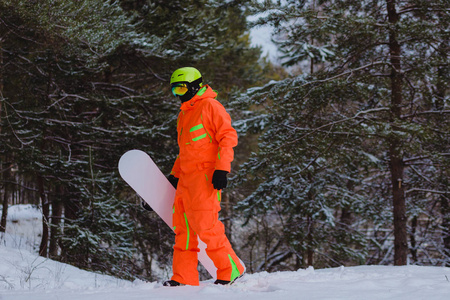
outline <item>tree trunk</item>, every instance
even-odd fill
[[[407,232],[406,205],[403,182],[404,170],[404,165],[402,149],[402,139],[395,134],[396,123],[400,123],[402,99],[402,81],[401,58],[401,48],[397,38],[397,31],[396,26],[400,16],[397,13],[395,0],[386,0],[389,24],[389,51],[391,67],[391,72],[390,76],[391,82],[391,128],[393,132],[389,138],[389,165],[390,169],[393,198],[394,230],[394,265],[407,265],[407,253],[408,249],[407,242]]]
[[[64,197],[64,189],[61,185],[58,192],[57,199],[53,199],[52,204],[51,202],[52,208],[52,212],[51,223],[50,234],[49,257],[53,258],[58,256],[59,245],[58,241],[61,233],[60,227],[62,216],[63,208],[62,197]]]
[[[3,72],[3,55],[2,40],[0,37],[0,100],[4,98],[3,97],[3,89],[4,85]],[[1,123],[2,106],[2,102],[0,101],[0,123]],[[1,125],[0,127],[0,134],[1,132]]]
[[[6,228],[6,223],[8,208],[8,201],[7,188],[6,183],[7,185],[6,179],[5,179],[9,170],[4,172],[4,191],[2,205],[2,209],[3,207],[0,226],[0,232],[5,232]],[[0,38],[0,135],[2,131],[1,120],[2,122],[2,111],[3,89],[3,58],[2,41]],[[3,168],[3,164],[0,164],[0,170],[4,169]]]
[[[417,262],[418,260],[418,254],[417,247],[416,234],[418,223],[418,218],[419,217],[415,216],[412,218],[411,227],[410,239],[411,249],[411,254],[413,262]]]
[[[307,221],[308,225],[307,242],[307,266],[313,266],[314,261],[314,257],[313,238],[313,231],[314,223],[312,217],[313,216],[308,215],[308,217]]]
[[[443,230],[443,234],[444,252],[446,256],[446,266],[450,268],[450,261],[449,263],[450,253],[450,204],[448,198],[443,195],[440,198],[442,214],[443,218],[442,223]]]
[[[39,255],[45,257],[47,257],[48,253],[48,249],[49,229],[48,221],[49,219],[49,204],[44,188],[44,182],[42,177],[39,173],[37,176],[38,186],[41,202],[42,208],[42,220],[43,230],[41,242],[39,250]]]
[[[447,54],[446,50],[449,46],[449,42],[445,41],[440,44],[439,49],[440,56],[442,61],[437,70],[438,76],[436,86],[436,100],[434,109],[439,111],[445,109],[445,99],[447,91],[447,84],[449,81],[450,67],[445,63],[447,60]],[[450,268],[450,201],[447,195],[441,195],[440,198],[442,221],[442,236],[444,249],[444,253],[446,256],[446,266]],[[448,169],[442,172],[440,176],[439,182],[442,187],[449,187],[450,185],[449,179],[450,173]],[[448,144],[444,143],[437,150],[443,153],[448,152]],[[441,118],[434,118],[434,123],[439,124]]]
[[[313,244],[314,238],[313,233],[314,235],[314,221],[310,211],[309,213],[308,211],[306,220],[307,224],[307,233],[305,239],[306,237],[306,267],[313,266],[314,261],[314,248]],[[307,194],[307,198],[312,204],[315,200],[315,194],[312,189],[309,189],[308,193]],[[308,173],[308,182],[311,183],[313,182],[313,175],[310,173]]]
[[[9,181],[11,180],[11,168],[9,165],[3,173],[3,183],[4,189],[2,205],[2,213],[0,227],[0,232],[5,232],[6,230],[6,226],[8,210],[9,199],[10,191],[10,187],[11,185]],[[10,164],[9,163],[8,161],[6,165]],[[1,169],[2,165],[0,165]]]
[[[3,190],[2,209],[2,213],[0,225],[0,232],[6,232],[7,217],[8,213],[9,201],[11,197],[12,191],[12,183],[13,177],[12,170],[13,162],[12,164],[13,157],[9,155],[6,155],[4,164],[0,164],[0,169],[2,169],[5,165],[5,169],[3,171]]]

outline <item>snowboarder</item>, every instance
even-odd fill
[[[164,286],[199,285],[199,277],[197,269],[198,237],[207,245],[206,252],[217,268],[217,279],[214,284],[230,284],[244,274],[245,268],[233,250],[230,243],[225,234],[225,227],[218,217],[221,199],[221,190],[227,186],[227,175],[230,171],[234,154],[233,149],[237,144],[237,133],[231,125],[231,118],[222,105],[214,98],[218,95],[207,85],[203,85],[202,75],[197,69],[190,67],[184,67],[176,70],[172,75],[170,82],[173,94],[181,100],[181,109],[177,122],[179,153],[168,179],[176,189],[173,211],[173,223],[175,234],[175,241],[173,259],[173,275],[171,280],[164,282]]]

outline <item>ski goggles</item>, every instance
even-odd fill
[[[182,96],[188,92],[188,87],[186,83],[174,83],[172,86],[172,92],[174,96]]]

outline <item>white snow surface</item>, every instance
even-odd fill
[[[37,252],[41,238],[42,232],[42,212],[36,207],[27,203],[27,205],[13,205],[8,208],[7,222],[6,229],[6,233],[0,236],[0,245],[10,247],[16,249],[24,249],[32,252],[36,251]],[[0,207],[0,213],[2,211]]]
[[[332,268],[316,270],[312,267],[289,272],[245,274],[241,279],[231,286],[215,286],[211,280],[201,282],[200,286],[164,287],[159,282],[127,281],[108,276],[85,271],[72,266],[41,257],[17,243],[9,243],[16,238],[13,233],[0,234],[0,300],[51,300],[55,299],[75,300],[180,299],[212,300],[231,299],[262,300],[284,300],[289,299],[326,300],[377,300],[390,299],[415,300],[450,299],[450,268],[442,267],[407,266],[398,267],[390,266],[365,266]],[[14,208],[18,213],[17,219],[26,227],[27,217],[23,215],[31,210]],[[31,213],[31,220],[37,216]],[[18,237],[23,240],[23,236]]]

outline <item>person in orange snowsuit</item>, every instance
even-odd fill
[[[199,285],[198,262],[198,236],[207,245],[206,252],[213,262],[217,269],[217,279],[214,284],[231,284],[245,272],[245,267],[233,250],[230,243],[225,234],[225,228],[218,216],[220,210],[221,190],[227,186],[227,175],[230,171],[232,161],[234,157],[233,147],[237,145],[237,133],[231,125],[231,118],[222,105],[215,99],[217,95],[208,85],[203,85],[201,73],[195,68],[187,67],[176,70],[171,77],[171,85],[173,94],[179,97],[182,103],[177,122],[179,153],[168,180],[173,184],[176,190],[173,212],[173,223],[175,234],[175,241],[173,257],[173,275],[171,280],[164,282],[164,286]]]

